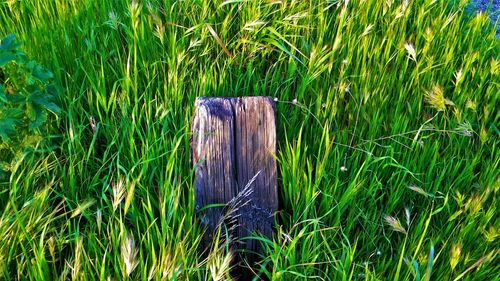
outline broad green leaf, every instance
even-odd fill
[[[0,50],[7,51],[12,51],[17,49],[20,45],[20,43],[16,40],[16,36],[13,34],[8,34],[4,39],[0,40]]]
[[[28,103],[26,112],[28,117],[28,119],[32,121],[32,120],[36,119],[36,112],[35,108],[37,105],[32,103]]]
[[[51,99],[53,98],[49,95],[47,95],[44,93],[36,92],[30,96],[30,100],[34,103],[41,106],[47,110],[51,111],[52,112],[57,115],[59,115],[61,110],[59,106],[57,106]]]
[[[7,142],[10,138],[16,131],[15,126],[20,123],[20,119],[14,118],[4,118],[0,119],[0,136],[2,139],[2,141]]]
[[[31,130],[35,130],[41,127],[45,122],[47,118],[47,112],[41,108],[37,105],[33,105],[28,106],[28,116],[30,121],[29,124],[29,129]]]
[[[0,52],[0,67],[3,67],[9,63],[16,60],[16,56],[14,53],[10,52]]]
[[[26,69],[27,67],[30,71],[34,71],[33,70],[37,64],[36,61],[32,60],[28,61],[26,64],[25,62]]]
[[[38,65],[35,65],[35,67],[33,69],[32,75],[36,78],[45,83],[46,82],[50,79],[54,78],[53,77],[53,74],[49,71]]]
[[[53,84],[50,84],[46,86],[44,92],[47,96],[49,96],[51,100],[55,100],[59,95],[60,89]]]
[[[13,103],[24,103],[26,101],[26,97],[18,93],[16,93],[12,94],[6,95],[8,102]]]
[[[15,127],[22,123],[23,110],[16,108],[5,108],[0,111],[0,136],[4,142],[7,142],[14,133],[16,133]]]

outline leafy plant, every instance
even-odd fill
[[[13,33],[0,40],[0,180],[4,179],[27,150],[37,147],[44,142],[49,120],[49,112],[56,116],[60,113],[60,109],[55,102],[58,92],[56,87],[52,80],[53,74],[33,60],[30,60],[24,52],[20,50],[20,44]]]

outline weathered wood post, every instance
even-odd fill
[[[203,241],[203,247],[209,246],[212,239],[211,235],[223,218],[234,223],[232,233],[236,239],[249,236],[255,231],[270,237],[273,233],[274,215],[278,208],[277,179],[277,169],[275,157],[276,148],[275,102],[269,97],[242,97],[234,98],[212,97],[204,97],[196,99],[194,120],[192,126],[191,159],[195,169],[195,187],[196,207],[202,222],[208,229]],[[261,248],[257,240],[242,240],[235,248],[258,252]]]

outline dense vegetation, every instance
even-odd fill
[[[0,64],[0,124],[9,130],[0,132],[0,146],[3,176],[0,185],[0,279],[68,280],[126,280],[227,280],[231,254],[222,243],[205,258],[196,252],[202,230],[194,212],[193,174],[189,162],[190,125],[195,97],[268,95],[277,99],[279,190],[282,210],[276,215],[276,236],[271,240],[260,238],[266,248],[261,265],[254,268],[255,272],[274,280],[498,280],[500,246],[498,204],[500,157],[499,43],[487,14],[465,13],[467,1],[429,0],[370,0],[332,1],[266,0],[186,1],[164,0],[138,1],[29,0],[0,2],[0,39],[23,54],[24,60],[16,62],[3,53],[5,64]],[[39,111],[28,111],[30,91],[38,91]],[[18,73],[23,84],[14,87],[12,73]],[[14,109],[17,113],[16,122],[5,113]],[[12,100],[15,93],[25,96],[24,101]],[[40,81],[35,71],[45,74]],[[31,129],[32,120],[40,121]]]

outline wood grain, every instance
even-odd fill
[[[275,108],[273,100],[268,97],[250,97],[228,98],[216,97],[214,98],[198,98],[195,103],[195,113],[192,126],[191,159],[195,169],[195,185],[196,208],[202,224],[207,227],[207,234],[203,237],[202,247],[208,247],[213,238],[212,234],[221,224],[230,229],[234,240],[238,241],[235,247],[258,253],[261,249],[257,240],[248,239],[238,240],[240,238],[249,236],[255,232],[271,237],[273,232],[274,214],[278,209],[276,150],[276,139]],[[215,205],[218,207],[206,207]]]

